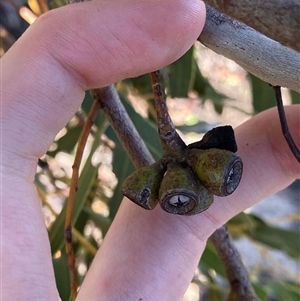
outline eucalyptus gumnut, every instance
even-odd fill
[[[144,208],[149,210],[154,209],[158,202],[158,193],[161,181],[165,172],[165,167],[159,161],[151,165],[140,168],[126,178],[123,183],[121,189],[123,194],[136,204]]]
[[[193,171],[198,177],[205,187],[214,194],[218,196],[225,196],[229,195],[234,192],[238,185],[241,179],[243,169],[243,165],[242,161],[239,156],[229,151],[215,148],[205,150],[197,149],[191,149],[187,150],[186,158],[187,162]]]
[[[213,194],[206,189],[188,166],[177,163],[170,163],[161,183],[159,191],[159,201],[160,205],[164,211],[174,214],[185,215],[193,215],[201,212],[207,209],[213,203]]]

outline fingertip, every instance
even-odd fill
[[[98,0],[78,3],[52,10],[43,15],[35,22],[3,57],[2,65],[5,72],[2,81],[5,85],[6,92],[9,96],[5,103],[6,112],[7,128],[11,129],[9,117],[19,121],[14,124],[14,132],[10,136],[9,148],[22,146],[23,152],[39,156],[46,152],[55,135],[73,115],[80,105],[84,96],[84,91],[90,88],[103,87],[128,77],[133,77],[153,71],[171,63],[184,54],[196,40],[203,27],[205,16],[205,7],[203,2],[195,0],[117,0],[113,1]],[[39,147],[33,145],[27,137],[38,137]],[[18,135],[19,131],[23,133],[22,140]],[[19,95],[22,95],[22,102],[19,102]],[[37,128],[36,122],[40,123]]]
[[[71,71],[86,85],[85,89],[107,85],[125,78],[138,76],[163,67],[173,62],[185,53],[197,39],[204,26],[206,12],[204,3],[200,1],[187,0],[177,1],[170,0],[164,1],[115,1],[111,3],[105,3],[101,1],[86,2],[66,7],[55,12],[49,18],[54,29],[51,31],[52,39],[45,39],[45,48],[50,49],[53,56],[67,71]],[[55,31],[60,33],[55,36]],[[49,24],[45,23],[49,30]]]

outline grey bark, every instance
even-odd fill
[[[221,12],[231,17],[244,23],[267,36],[274,40],[299,52],[300,52],[300,0],[253,0],[249,1],[233,0],[205,0],[206,3]]]
[[[246,70],[263,80],[275,86],[280,86],[289,88],[300,93],[300,53],[269,38],[250,27],[244,24],[232,19],[226,15],[221,13],[207,5],[207,16],[205,26],[198,40],[203,44],[217,53],[222,55],[236,62]]]

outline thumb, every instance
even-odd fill
[[[2,86],[5,97],[2,109],[4,136],[3,149],[23,151],[23,157],[38,157],[45,153],[56,134],[72,116],[79,106],[84,96],[85,89],[107,85],[127,77],[132,77],[158,69],[174,61],[187,51],[199,35],[203,27],[205,18],[205,7],[202,1],[188,0],[177,1],[171,0],[161,1],[121,0],[109,1],[100,0],[75,4],[51,11],[38,19],[3,58],[2,65],[3,75]],[[39,142],[33,144],[32,139]]]

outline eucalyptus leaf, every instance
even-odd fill
[[[253,75],[249,73],[248,75],[250,80],[252,93],[252,100],[253,108],[255,113],[258,113],[275,106],[276,105],[275,94],[273,88],[265,82]]]
[[[296,231],[288,229],[284,229],[269,225],[260,218],[253,214],[249,214],[241,213],[228,222],[229,231],[232,227],[235,234],[238,230],[240,235],[245,234],[253,240],[257,241],[272,248],[280,250],[295,258],[299,258],[300,254],[299,233]]]
[[[80,125],[73,126],[67,125],[66,127],[67,133],[55,142],[57,146],[55,150],[53,151],[48,151],[47,154],[48,155],[52,157],[56,157],[55,156],[58,152],[62,152],[71,153],[74,149],[77,143],[82,130],[82,126]]]
[[[68,259],[66,253],[62,249],[61,256],[57,258],[53,258],[53,265],[56,283],[57,288],[61,299],[63,301],[68,301],[70,296],[71,291],[70,288],[70,283],[69,272]]]
[[[168,74],[168,94],[173,98],[187,97],[189,92],[194,85],[195,77],[195,69],[193,64],[195,64],[194,55],[194,46],[192,46],[184,55],[172,64],[166,67],[166,70]]]
[[[264,301],[268,301],[268,294],[265,287],[260,283],[252,283],[252,285],[256,294],[259,299],[260,300]]]
[[[133,78],[129,78],[122,81],[125,84],[135,88],[141,95],[148,95],[153,92],[152,91],[151,79],[149,75],[150,74],[143,74],[143,75]]]
[[[300,104],[300,94],[292,90],[290,90],[290,95],[292,100],[292,104]]]
[[[270,283],[267,287],[270,292],[269,294],[278,300],[298,301],[300,300],[300,296],[299,283],[295,283],[291,281],[283,281],[281,282],[274,282]]]
[[[226,274],[222,263],[220,259],[215,250],[215,249],[210,241],[209,240],[201,258],[200,264],[199,266],[201,270],[205,269],[207,271],[208,269],[212,269],[221,276],[225,278],[226,278]]]

